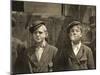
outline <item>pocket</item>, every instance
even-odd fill
[[[84,70],[87,66],[87,58],[83,58],[79,60],[81,61],[80,62],[81,66],[85,67],[84,68]]]
[[[53,62],[50,62],[48,65],[48,71],[51,72],[53,71]]]
[[[87,61],[87,58],[81,58],[80,61]]]

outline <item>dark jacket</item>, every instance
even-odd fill
[[[71,45],[67,45],[65,49],[64,49],[60,52],[58,54],[59,58],[58,56],[58,60],[57,60],[55,65],[56,65],[55,71],[62,71],[77,70],[81,70],[94,69],[94,62],[92,53],[91,49],[87,46],[83,44],[82,43],[80,50],[76,56],[75,55],[72,49],[72,46]]]
[[[19,51],[19,56],[16,61],[15,69],[15,73],[18,73],[16,74],[21,73],[37,73],[44,72],[48,72],[53,70],[53,61],[55,60],[55,56],[57,51],[57,48],[48,44],[47,42],[46,45],[44,48],[43,54],[42,55],[40,61],[38,61],[36,56],[35,53],[35,48],[33,47],[31,47],[26,50],[25,49],[20,52]]]

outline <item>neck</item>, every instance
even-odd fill
[[[76,45],[80,43],[82,41],[72,41],[73,44]]]
[[[38,46],[44,46],[46,42],[44,39],[42,42],[36,42],[35,45]]]

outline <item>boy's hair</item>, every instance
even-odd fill
[[[79,26],[82,33],[82,24],[78,21],[72,21],[67,27],[67,33],[69,33],[71,28],[75,26]]]
[[[32,33],[37,30],[37,29],[43,25],[45,26],[45,22],[43,21],[37,20],[39,21],[36,21],[30,25],[29,30],[31,33]]]

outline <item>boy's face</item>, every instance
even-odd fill
[[[82,32],[79,25],[75,25],[77,26],[73,26],[70,30],[69,35],[71,41],[76,42],[80,41],[82,36]]]
[[[36,43],[44,42],[43,41],[43,39],[44,41],[47,36],[46,28],[43,24],[42,26],[37,29],[37,30],[33,32],[33,38]]]

